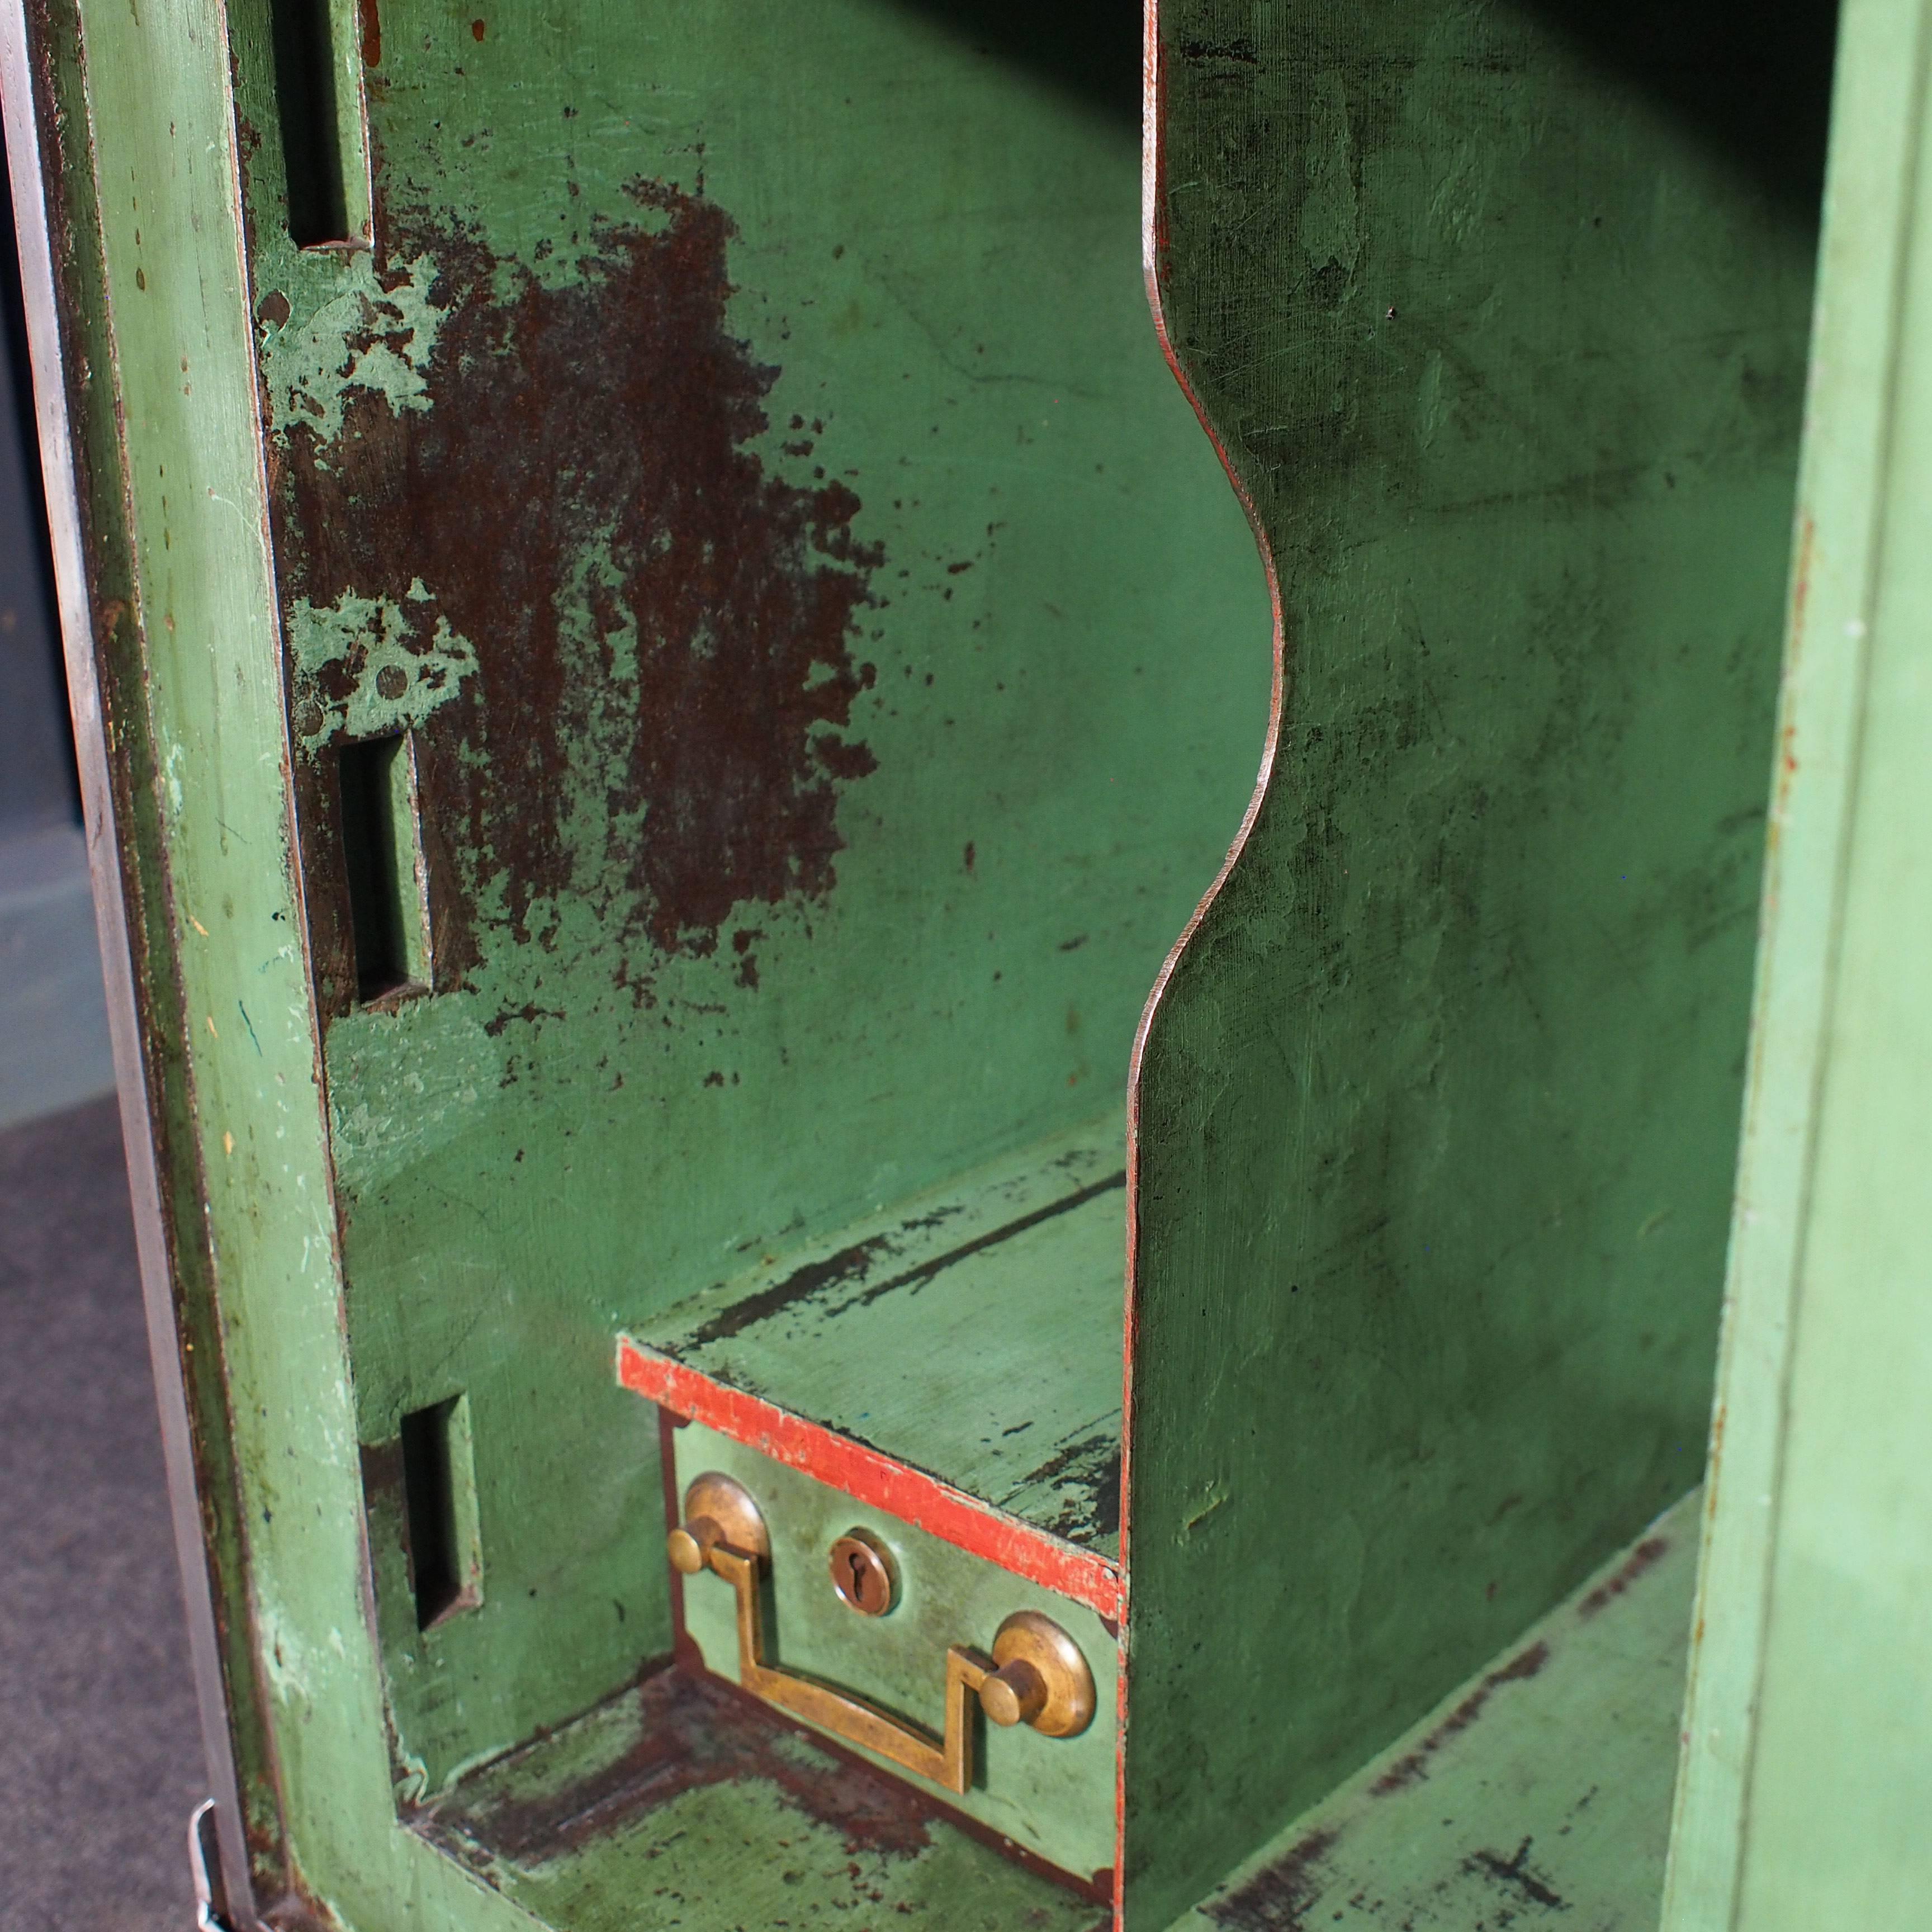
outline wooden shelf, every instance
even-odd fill
[[[1124,1273],[1124,1127],[1118,1113],[916,1200],[893,1204],[822,1243],[759,1258],[755,1266],[628,1331],[626,1345],[646,1362],[692,1372],[902,1463],[1040,1532],[1110,1561],[1118,1557]]]
[[[1626,1551],[1324,1802],[1293,1822],[1178,1924],[1174,1932],[1285,1932],[1289,1928],[1456,1932],[1559,1922],[1596,1932],[1654,1932],[1660,1908],[1678,1752],[1702,1491],[1685,1496]]]

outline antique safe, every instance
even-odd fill
[[[1804,1650],[1843,1614],[1809,1543],[1868,1409],[1832,1371],[1833,1320],[1888,1366],[1895,1423],[1918,1360],[1864,1301],[1804,1303],[1801,1255],[1902,1253],[1928,1035],[1910,1001],[1824,1066],[1840,982],[1890,1013],[1882,915],[1929,930],[1923,859],[1885,829],[1927,822],[1912,543],[1877,510],[1916,448],[1922,0],[1783,8],[1154,0],[1145,21],[1090,0],[14,0],[3,70],[44,454],[151,1309],[215,1798],[201,1836],[211,1924],[342,1928],[1010,1928],[1592,1924],[1898,1924],[1916,1757],[1798,1879],[1820,1778],[1863,1787]],[[1902,1655],[1928,1534],[1902,1504],[1861,1558],[1890,1611],[1858,1640]],[[1844,1414],[1801,1440],[1781,1404],[1809,1374]],[[1713,1462],[1706,1455],[1729,1250],[1732,1308]],[[1869,1909],[1799,1908],[1828,1867]]]

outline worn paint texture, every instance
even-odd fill
[[[1134,307],[1132,143],[1103,122],[1042,111],[1021,76],[890,8],[852,4],[838,25],[586,12],[387,35],[366,81],[377,219],[371,252],[302,254],[287,242],[274,89],[242,42],[238,95],[303,885],[322,1041],[359,1440],[388,1444],[411,1411],[467,1395],[488,1585],[478,1608],[416,1631],[392,1510],[370,1515],[396,1777],[418,1793],[614,1690],[668,1641],[662,1562],[636,1524],[657,1480],[652,1418],[610,1382],[610,1338],[680,1299],[1118,1104],[1134,1015],[1162,952],[1232,835],[1258,744],[1266,658],[1252,551]],[[418,778],[428,992],[358,1005],[337,770],[344,742],[406,727]],[[1086,1411],[1034,1405],[1044,1443],[998,1493],[1034,1485],[1053,1520],[1110,1533],[1118,1432],[1119,1221],[1100,1214],[1069,1337]],[[889,1358],[928,1359],[931,1334],[917,1319],[880,1330]],[[770,123],[770,91],[856,105]],[[879,167],[848,175],[854,114],[874,128]],[[1007,190],[967,192],[995,128]],[[839,47],[838,82],[797,92]]]
[[[698,1909],[722,1924],[841,1926],[866,1923],[942,1926],[962,1932],[1094,1932],[1107,1922],[1103,1908],[1016,1865],[984,1858],[974,1840],[899,1780],[830,1752],[716,1680],[675,1670],[650,1678],[638,1690],[486,1772],[417,1827],[558,1932],[613,1932],[636,1923],[640,1907],[672,1918]]]
[[[216,1271],[208,1240],[191,1059],[191,971],[182,956],[181,900],[212,902],[200,880],[185,884],[175,872],[159,772],[180,759],[182,715],[150,701],[150,649],[137,591],[128,458],[116,390],[95,373],[112,366],[116,354],[100,247],[103,207],[93,170],[82,36],[76,8],[50,3],[38,8],[21,39],[38,128],[9,128],[20,154],[37,136],[62,368],[35,369],[42,422],[56,380],[66,409],[79,556],[57,562],[57,576],[71,562],[79,583],[61,584],[68,676],[91,840],[105,841],[94,773],[110,797],[142,1067],[140,1094],[122,1096],[124,1121],[148,1123],[155,1175],[158,1225],[140,1229],[145,1291],[165,1286],[182,1391],[181,1421],[193,1460],[216,1654],[211,1660],[189,1645],[196,1675],[212,1662],[202,1700],[225,1703],[229,1742],[241,1787],[238,1822],[273,1888],[279,1880],[275,1780],[247,1616],[246,1539],[229,1417]],[[130,1167],[139,1169],[139,1126],[130,1127]],[[56,490],[56,452],[46,451],[50,491]],[[84,595],[85,608],[66,604],[70,586]],[[164,1405],[170,1377],[157,1362]],[[165,1282],[148,1275],[158,1259]]]
[[[301,669],[293,690],[296,733],[311,748],[333,712],[344,733],[434,718],[428,788],[459,877],[449,883],[457,905],[520,944],[556,940],[558,901],[572,899],[614,946],[641,935],[661,954],[710,951],[736,909],[824,897],[835,881],[837,786],[874,768],[864,743],[845,734],[854,698],[877,676],[850,649],[880,552],[854,539],[859,498],[838,479],[807,488],[767,475],[750,444],[770,427],[764,404],[778,371],[757,364],[727,328],[728,217],[711,200],[639,178],[624,184],[638,220],[595,224],[572,283],[553,288],[430,210],[383,202],[372,299],[314,319],[344,360],[322,386],[292,376],[276,418],[278,553]],[[273,338],[264,346],[272,394],[280,389]],[[340,647],[322,658],[316,632],[334,631]]]
[[[1810,287],[1815,206],[1724,137],[1741,94],[1777,89],[1788,139],[1816,140],[1826,73],[1800,40],[1755,51],[1743,79],[1702,10],[1641,16],[1611,60],[1592,59],[1543,10],[1378,5],[1344,12],[1173,0],[1160,6],[1150,264],[1174,355],[1252,505],[1280,586],[1282,688],[1270,776],[1239,858],[1190,938],[1148,1022],[1136,1096],[1126,1874],[1130,1927],[1162,1928],[1265,1833],[1316,1801],[1624,1543],[1699,1470],[1711,1384],[1740,1096]],[[1696,49],[1708,98],[1686,108],[1684,58]]]
[[[1131,130],[919,11],[861,0],[800,16],[710,5],[362,19],[336,94],[368,109],[343,152],[371,169],[373,245],[296,248],[288,230],[290,136],[264,0],[159,0],[137,10],[83,2],[88,149],[65,158],[103,183],[101,252],[142,650],[124,692],[153,720],[156,846],[166,855],[194,1148],[174,1150],[171,1176],[208,1237],[248,1571],[229,1600],[256,1671],[266,1737],[248,1769],[263,1898],[368,1932],[406,1916],[486,1931],[526,1915],[398,1816],[446,1794],[464,1772],[628,1690],[670,1641],[656,1418],[610,1374],[616,1329],[1118,1108],[1135,1018],[1160,957],[1232,836],[1259,749],[1266,692],[1265,608],[1252,544],[1148,332],[1132,260],[1137,162]],[[472,1456],[481,1592],[421,1629],[397,1452],[406,1417],[462,1396]],[[1099,1396],[1009,1472],[1067,1532],[1104,1540],[1120,1310],[1056,1334]],[[372,798],[342,783],[346,750],[397,732],[409,740],[390,881],[346,849]],[[394,890],[428,958],[423,979],[364,998],[352,894]],[[966,1924],[1019,1884],[995,1850],[956,1834],[932,1851],[922,1909]],[[1118,1247],[1120,1188],[1107,1186],[1082,1270]],[[772,1804],[748,1783],[715,1801],[769,1824]]]
[[[1670,1823],[1670,1796],[1701,1493],[1693,1491],[1658,1522],[1640,1548],[1618,1558],[1321,1803],[1286,1826],[1174,1927],[1178,1932],[1308,1932],[1337,1925],[1350,1932],[1472,1932],[1582,1924],[1597,1932],[1650,1932],[1654,1924]]]
[[[1122,1122],[1116,1112],[805,1248],[760,1257],[758,1267],[676,1305],[636,1330],[634,1339],[693,1372],[774,1405],[945,1484],[1052,1538],[1109,1559],[1118,1557],[1120,1436],[1119,1353],[1124,1256]],[[1024,1348],[988,1347],[987,1336],[1024,1334]]]
[[[1932,15],[1924,6],[1846,4],[1840,48],[1766,900],[1708,1507],[1665,1931],[1910,1924],[1924,1913],[1932,1870],[1924,1822],[1932,1795],[1922,1718],[1932,1694],[1926,1378],[1932,1346],[1923,1181],[1932,1147],[1932,1016],[1924,978],[1932,903],[1926,845],[1928,574],[1923,532],[1932,477],[1932,402],[1922,349],[1928,328],[1927,54]]]
[[[1090,1923],[1090,1908],[955,1828],[854,1786],[828,1808],[815,1744],[635,1688],[673,1642],[656,1418],[612,1383],[610,1342],[697,1296],[722,1294],[706,1348],[824,1334],[848,1287],[872,1374],[944,1358],[933,1346],[952,1268],[885,1270],[909,1209],[1104,1114],[1121,1090],[1136,1017],[1172,940],[1225,851],[1262,748],[1268,655],[1261,572],[1233,499],[1137,307],[1132,136],[932,8],[527,3],[402,16],[367,3],[337,38],[351,163],[366,159],[374,246],[297,249],[266,0],[78,0],[61,166],[100,188],[91,433],[117,472],[110,716],[124,720],[184,1303],[214,1362],[196,1365],[263,1898],[364,1932],[628,1923],[642,1892],[693,1924],[878,1914],[980,1927]],[[1540,14],[1406,3],[1314,18],[1305,9],[1176,0],[1160,9],[1151,264],[1174,358],[1250,500],[1281,590],[1280,716],[1238,862],[1180,955],[1149,1023],[1132,1097],[1127,1923],[1158,1932],[1365,1762],[1370,1810],[1430,1798],[1511,1709],[1560,1681],[1554,1635],[1519,1635],[1695,1475],[1737,1093],[1810,252],[1802,199],[1683,117],[1684,64],[1641,33],[1598,65]],[[969,1426],[930,1453],[1092,1556],[1120,1527],[1107,1521],[1118,1306],[1028,1310],[1025,1276],[995,1281],[1022,1313],[990,1328],[954,1306],[955,1344],[978,1370],[1065,1360],[1052,1454]],[[429,973],[365,1002],[356,984],[339,776],[345,746],[404,730]],[[391,1450],[409,1414],[462,1395],[473,1448],[481,1600],[424,1630]],[[1459,1878],[1496,1915],[1568,1907],[1551,1841],[1571,1816],[1497,1819],[1464,1852]],[[1286,1928],[1306,1918],[1354,1840],[1317,1821],[1213,1902]],[[1574,1621],[1584,1677],[1613,1682],[1606,1651],[1633,1610],[1660,1602],[1676,1540]],[[1070,1262],[1090,1286],[1120,1197],[1097,1166]]]

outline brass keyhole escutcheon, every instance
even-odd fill
[[[842,1600],[860,1614],[869,1617],[883,1616],[893,1607],[898,1594],[896,1568],[890,1552],[882,1541],[865,1530],[854,1528],[834,1543],[830,1556],[830,1571],[833,1588]]]

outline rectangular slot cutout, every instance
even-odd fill
[[[292,239],[302,248],[339,248],[368,245],[370,238],[366,140],[361,90],[355,68],[348,58],[353,38],[340,31],[341,0],[271,0],[272,28],[276,96],[285,167],[289,227]]]
[[[428,989],[430,982],[427,898],[422,855],[416,764],[412,738],[406,734],[344,745],[338,752],[342,835],[358,1003],[366,1004],[400,992]]]
[[[424,1631],[481,1603],[481,1553],[467,1397],[459,1395],[405,1415],[400,1426],[400,1446],[410,1564],[418,1629]]]

